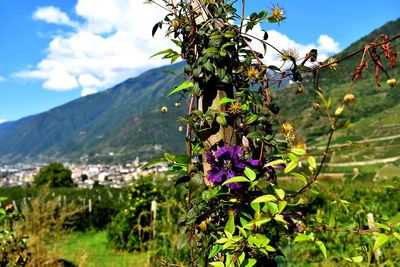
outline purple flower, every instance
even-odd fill
[[[219,184],[224,182],[236,176],[244,176],[244,170],[247,166],[261,174],[267,176],[269,181],[272,181],[276,179],[275,169],[270,166],[264,168],[265,164],[273,160],[274,159],[262,160],[251,159],[247,160],[243,159],[243,152],[240,146],[236,145],[232,145],[230,148],[224,147],[221,148],[213,154],[213,153],[207,150],[206,157],[207,162],[211,165],[211,169],[208,171],[207,175],[208,181]],[[233,183],[228,183],[227,186],[232,189],[242,188],[243,184],[239,182],[235,182]],[[282,168],[286,168],[283,164]],[[274,166],[280,168],[281,166]]]
[[[239,176],[243,175],[245,167],[247,166],[246,161],[241,159],[243,152],[239,145],[232,145],[230,148],[224,147],[221,148],[213,154],[209,150],[206,155],[207,162],[211,165],[211,169],[207,172],[207,177],[210,182],[217,183],[222,183],[227,180],[231,179],[232,177]],[[229,188],[234,189],[242,187],[242,184],[238,182],[226,184]]]

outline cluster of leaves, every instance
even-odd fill
[[[28,263],[31,257],[27,247],[27,239],[17,235],[14,229],[14,225],[17,221],[22,220],[21,216],[14,208],[12,204],[8,204],[5,208],[0,208],[0,266],[26,266]],[[0,203],[5,203],[6,198],[0,196]]]
[[[65,168],[63,164],[54,162],[47,165],[41,168],[39,172],[34,178],[33,184],[36,186],[41,186],[46,185],[50,187],[70,187],[74,186],[73,181],[71,177],[72,171],[66,168]]]
[[[188,210],[180,219],[189,245],[193,267],[203,261],[212,266],[258,266],[274,263],[277,256],[282,255],[281,248],[288,238],[293,243],[312,242],[327,256],[325,244],[316,237],[315,230],[325,230],[325,227],[307,229],[305,219],[300,210],[303,203],[303,195],[314,190],[314,185],[329,151],[331,139],[345,106],[354,101],[354,95],[348,93],[340,104],[334,107],[331,99],[324,96],[318,84],[321,68],[334,68],[339,61],[331,60],[324,64],[318,61],[318,52],[315,48],[301,58],[292,50],[280,51],[268,43],[268,33],[261,39],[251,36],[251,31],[257,24],[265,22],[275,23],[285,19],[283,10],[278,6],[273,6],[270,17],[267,10],[252,14],[246,19],[243,12],[239,15],[234,7],[235,1],[203,0],[187,1],[164,1],[166,8],[170,11],[163,20],[154,26],[153,34],[165,24],[169,27],[167,33],[178,47],[179,52],[169,49],[156,53],[174,61],[180,57],[188,63],[185,70],[188,79],[169,94],[180,94],[184,100],[188,94],[190,101],[188,115],[181,119],[187,126],[187,156],[176,156],[166,153],[162,160],[170,163],[172,170],[183,175],[176,183],[186,183],[188,191]],[[300,82],[311,73],[314,78],[315,95],[320,98],[329,123],[329,136],[326,149],[318,165],[315,158],[307,153],[305,145],[296,134],[291,124],[280,122],[279,109],[272,101],[270,92],[287,79],[299,84],[299,93],[303,90]],[[285,189],[278,185],[277,173],[296,177],[305,184],[299,189],[293,190]],[[268,47],[278,51],[284,64],[280,67],[267,65],[261,61]],[[264,46],[264,53],[254,50],[251,45],[256,40]],[[321,104],[314,102],[314,108],[319,109]]]
[[[142,250],[146,248],[146,243],[150,240],[152,233],[152,216],[151,209],[152,201],[160,201],[162,196],[158,188],[153,183],[151,178],[143,178],[135,182],[136,183],[129,189],[127,206],[116,215],[107,228],[107,234],[110,241],[115,248],[132,251],[135,250]]]

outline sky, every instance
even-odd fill
[[[158,34],[153,39],[151,35],[151,30],[154,24],[163,18],[163,10],[154,5],[143,4],[142,0],[0,0],[0,123],[19,119],[31,115],[43,112],[78,98],[107,89],[131,77],[136,77],[145,71],[169,63],[158,58],[149,59],[152,54],[171,46],[169,40],[162,34]],[[262,28],[269,32],[269,42],[283,48],[296,48],[301,54],[317,47],[322,60],[344,49],[355,41],[386,23],[399,17],[398,0],[280,0],[274,1],[246,0],[246,14],[263,9],[268,9],[278,4],[284,8],[287,19],[279,24],[263,24]],[[265,60],[267,64],[272,64],[279,59],[270,52]],[[261,34],[261,28],[255,28],[253,34]]]

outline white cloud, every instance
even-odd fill
[[[0,82],[6,81],[4,80],[6,79],[2,76],[0,76]]]
[[[291,39],[286,35],[274,30],[270,30],[268,33],[268,37],[267,42],[280,50],[285,49],[293,49],[297,51],[300,57],[304,57],[311,49],[318,49],[318,61],[323,61],[327,59],[330,54],[334,54],[340,51],[339,43],[327,35],[323,34],[319,36],[318,40],[314,43],[306,44],[302,44],[295,41]],[[282,66],[282,61],[280,58],[280,54],[270,47],[268,47],[266,55],[263,61],[268,65]],[[264,34],[259,26],[257,26],[251,31],[250,35],[255,36],[260,38]],[[263,47],[261,43],[253,39],[252,44],[253,48],[258,51],[263,51]]]
[[[94,88],[88,87],[84,87],[81,92],[81,95],[82,97],[92,94],[99,92]]]
[[[43,80],[43,87],[50,90],[71,90],[77,88],[82,90],[81,94],[84,95],[113,86],[148,69],[167,64],[169,62],[159,58],[149,59],[152,54],[171,46],[171,42],[160,33],[154,39],[151,35],[151,31],[154,24],[163,19],[164,11],[156,5],[144,4],[142,0],[78,0],[75,9],[76,14],[83,19],[81,23],[71,21],[65,13],[54,7],[42,7],[35,12],[34,18],[50,23],[62,24],[76,26],[69,31],[64,31],[52,38],[46,51],[46,57],[32,68],[24,70],[14,74],[15,76],[26,79],[36,79]]]
[[[62,25],[66,25],[74,27],[78,24],[72,21],[71,21],[67,14],[66,14],[60,10],[56,7],[50,6],[46,6],[48,7],[39,7],[33,15],[33,19],[38,20],[42,20],[48,23],[50,23]]]
[[[34,19],[54,24],[73,26],[53,36],[45,52],[45,58],[32,67],[13,74],[19,78],[42,80],[44,89],[63,91],[67,90],[80,89],[83,96],[115,85],[148,69],[167,64],[169,62],[158,58],[148,59],[151,55],[161,50],[171,47],[171,42],[160,32],[153,39],[151,32],[153,25],[157,22],[162,20],[165,14],[164,10],[155,5],[145,4],[143,0],[78,0],[74,11],[80,18],[80,23],[71,20],[67,14],[56,7],[51,6],[38,8],[33,15]],[[314,43],[302,44],[296,42],[287,36],[271,29],[268,41],[279,48],[295,48],[303,56],[313,48],[317,48],[319,52],[319,60],[324,60],[331,53],[339,52],[339,44],[327,35],[322,35]],[[265,62],[269,65],[281,65],[280,57],[269,47]],[[258,26],[251,32],[257,36],[262,36],[262,31]],[[263,50],[262,45],[254,41],[254,48],[259,51]]]
[[[6,119],[0,118],[0,124],[7,122],[7,120]]]

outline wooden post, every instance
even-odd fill
[[[368,213],[367,216],[368,225],[369,229],[375,229],[376,227],[375,225],[373,213]],[[373,252],[376,260],[379,264],[379,259],[382,255],[382,252],[380,248],[379,248],[374,251]],[[376,238],[374,235],[373,237],[374,241]]]
[[[198,99],[197,105],[198,109],[204,113],[211,109],[218,111],[226,111],[225,105],[218,105],[218,103],[223,97],[228,97],[232,98],[234,94],[233,88],[226,88],[219,90],[212,88],[201,88],[203,91],[203,93]],[[219,126],[219,130],[207,137],[207,139],[203,141],[210,147],[222,141],[224,145],[230,145],[235,142],[234,133],[232,126],[225,127]],[[193,11],[194,10],[198,11],[202,14],[196,18],[196,23],[199,24],[209,19],[212,15],[205,7],[203,0],[192,0]],[[203,162],[204,183],[210,188],[211,184],[207,178],[207,174],[211,167],[209,163],[204,159]],[[221,29],[223,25],[219,21],[215,21],[214,25],[210,24],[209,27]]]

